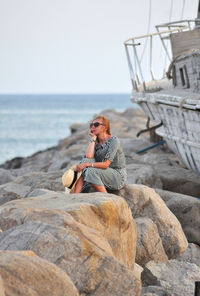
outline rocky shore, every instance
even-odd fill
[[[128,179],[127,183],[123,189],[106,194],[94,192],[84,193],[78,195],[65,193],[61,178],[66,169],[79,162],[83,156],[88,143],[88,124],[72,124],[70,136],[59,141],[58,145],[25,158],[16,158],[0,165],[0,296],[14,295],[29,296],[79,296],[153,296],[194,296],[195,282],[200,281],[200,178],[196,173],[189,171],[165,144],[139,154],[135,153],[152,145],[153,135],[143,134],[137,139],[136,134],[145,127],[146,118],[140,109],[129,109],[121,113],[114,110],[106,110],[101,113],[110,118],[112,134],[119,137],[126,156]]]

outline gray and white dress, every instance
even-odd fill
[[[126,181],[126,177],[125,158],[122,148],[121,148],[119,139],[115,136],[112,136],[108,141],[101,145],[95,144],[94,159],[89,159],[84,157],[80,163],[89,162],[105,162],[108,158],[111,162],[110,166],[106,169],[97,168],[91,167],[85,168],[82,172],[83,179],[87,183],[99,185],[103,185],[109,189],[121,189],[124,185]]]

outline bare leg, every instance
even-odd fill
[[[83,187],[84,183],[83,177],[81,175],[77,182],[75,186],[74,194],[75,193],[80,193]]]
[[[93,184],[91,184],[97,192],[100,192],[107,193],[107,191],[105,187],[106,186],[101,185]]]

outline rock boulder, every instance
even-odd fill
[[[144,269],[142,273],[142,281],[144,286],[160,286],[164,288],[170,295],[177,296],[194,296],[195,281],[200,281],[200,269],[197,265],[190,263],[186,262],[182,262],[175,260],[170,260],[164,263],[162,262],[157,263],[153,261],[148,262]]]
[[[200,246],[198,245],[192,244],[194,243],[189,243],[187,250],[179,257],[176,259],[180,261],[185,261],[191,263],[193,263],[200,267]]]
[[[47,261],[36,256],[32,253],[24,252],[0,251],[0,272],[3,284],[0,289],[0,295],[7,295],[18,296],[16,295],[25,296],[69,296],[77,296],[79,295],[78,291],[70,279],[65,272],[55,265]]]
[[[110,194],[93,193],[87,194],[79,194],[51,193],[47,192],[47,193],[38,197],[27,198],[22,200],[12,201],[1,206],[0,211],[0,227],[3,231],[14,226],[21,225],[33,211],[35,215],[39,215],[34,211],[39,210],[43,211],[48,210],[60,210],[68,213],[72,215],[76,221],[101,233],[111,246],[114,256],[122,263],[126,265],[131,269],[133,269],[135,260],[137,231],[136,224],[133,219],[130,208],[123,198]],[[49,218],[48,223],[51,223],[51,218]],[[62,214],[56,216],[60,218]]]
[[[160,238],[156,224],[150,219],[148,218],[137,218],[135,219],[137,226],[138,233],[137,237],[136,258],[136,262],[140,265],[144,267],[146,263],[152,260],[157,261],[167,261],[168,259],[163,247],[161,238]]]
[[[137,218],[142,217],[150,218],[157,226],[158,230],[165,252],[169,259],[178,257],[182,253],[187,249],[188,243],[179,221],[175,216],[168,208],[164,202],[158,194],[152,189],[146,186],[142,185],[138,185],[127,185],[122,189],[118,191],[114,191],[115,194],[122,196],[126,200],[130,207],[132,212],[133,218]]]
[[[45,213],[35,211],[36,215],[32,212],[25,223],[17,227],[15,227],[3,232],[0,236],[0,249],[19,250],[24,250],[29,249],[35,252],[38,256],[55,264],[68,274],[82,296],[86,294],[97,296],[118,296],[122,295],[129,296],[139,296],[141,288],[140,281],[136,272],[131,270],[117,260],[113,255],[112,249],[106,239],[97,231],[77,222],[67,213],[61,217],[59,210],[55,211],[50,210]],[[38,221],[33,221],[34,219],[47,221],[51,220],[51,224]],[[60,226],[55,226],[56,223]]]

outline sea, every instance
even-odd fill
[[[16,157],[24,157],[29,156],[37,152],[48,148],[57,145],[59,140],[64,138],[70,135],[70,126],[74,123],[85,123],[92,119],[94,115],[95,115],[106,109],[114,109],[118,111],[123,111],[129,108],[138,108],[130,100],[130,94],[75,94],[43,95],[21,95],[0,95],[0,164]]]

